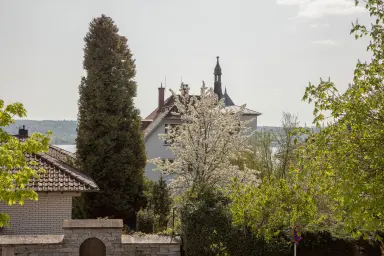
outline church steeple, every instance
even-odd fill
[[[214,71],[214,91],[218,96],[220,100],[223,96],[222,92],[221,79],[222,71],[219,62],[219,58],[217,55],[217,62]]]

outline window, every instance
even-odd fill
[[[168,134],[170,128],[169,124],[165,124],[165,134]]]

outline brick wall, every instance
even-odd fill
[[[73,193],[47,193],[49,194],[39,193],[39,197],[38,201],[31,201],[29,200],[25,201],[24,205],[15,205],[9,206],[3,202],[0,203],[0,212],[9,214],[10,218],[9,227],[5,227],[0,231],[0,235],[10,235],[29,234],[33,235],[48,234],[63,234],[64,232],[62,227],[64,219],[71,219],[72,201]]]

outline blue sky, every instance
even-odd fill
[[[332,79],[342,91],[351,81],[357,59],[366,60],[369,56],[365,50],[367,41],[357,40],[350,34],[351,22],[358,18],[361,23],[368,22],[368,14],[361,8],[354,7],[354,0],[207,0],[184,1],[176,0],[117,0],[101,1],[97,0],[67,1],[37,0],[33,1],[9,0],[0,0],[0,96],[6,103],[21,102],[26,106],[29,119],[77,119],[78,86],[82,75],[83,38],[93,17],[105,14],[113,18],[120,29],[120,34],[126,36],[137,65],[138,96],[135,102],[144,117],[157,106],[157,89],[167,76],[167,87],[177,90],[182,80],[190,85],[192,92],[198,93],[202,80],[212,86],[216,56],[220,56],[220,61],[223,72],[222,82],[237,105],[246,103],[247,107],[263,113],[259,120],[259,125],[279,125],[282,111],[298,114],[302,123],[311,124],[313,108],[300,100],[309,81],[317,83],[320,77]]]

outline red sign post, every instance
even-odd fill
[[[292,235],[294,243],[294,256],[296,256],[296,248],[298,243],[302,240],[301,233],[302,233],[300,227],[298,226],[294,226],[292,233]]]

